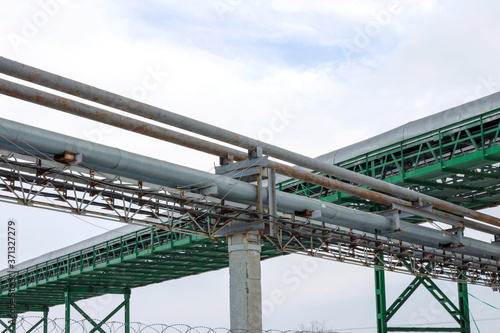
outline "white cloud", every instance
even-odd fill
[[[375,1],[303,1],[243,2],[221,0],[227,10],[221,14],[214,5],[217,1],[145,1],[132,4],[119,1],[71,1],[59,9],[58,13],[15,51],[6,35],[10,33],[23,34],[23,25],[42,9],[36,1],[1,1],[4,9],[0,14],[0,47],[3,56],[122,94],[129,94],[142,83],[148,67],[157,67],[168,74],[157,88],[147,92],[145,102],[254,137],[273,127],[271,120],[284,112],[294,114],[273,131],[272,143],[311,156],[316,156],[372,136],[409,121],[461,103],[469,96],[480,97],[499,88],[497,32],[500,24],[496,16],[499,5],[493,2],[415,2],[401,1],[401,13],[394,16],[351,61],[344,58],[338,45],[340,41],[352,41],[359,29],[363,30],[378,12],[387,8],[387,3]],[[100,130],[99,124],[1,96],[2,110],[0,116],[86,139]],[[206,170],[214,166],[215,158],[118,130],[101,132],[103,143],[147,155]],[[188,287],[190,283],[202,285],[216,281],[227,272],[221,272],[208,276],[143,288],[134,292],[140,300]],[[210,301],[206,297],[216,298],[220,292],[226,298],[227,290],[199,288],[197,295],[186,297],[177,308],[169,308],[172,317],[187,320],[182,311],[194,297],[204,298],[207,314]],[[313,320],[315,300],[305,296],[297,296],[300,302],[285,306],[287,318],[293,310],[307,315]],[[214,325],[227,325],[227,298],[203,319]],[[163,308],[155,307],[155,311],[134,309],[133,320],[165,321]],[[358,268],[351,270],[337,264],[338,272],[327,272],[348,278],[347,273],[372,275],[371,270]],[[19,213],[19,220],[29,224],[33,212]],[[85,223],[62,216],[60,223]],[[289,329],[286,323],[275,321],[274,328]],[[330,284],[328,277],[318,276],[318,284]],[[328,305],[335,295],[325,295],[324,306]],[[58,245],[41,243],[39,251]],[[367,292],[363,302],[373,302],[372,295]],[[367,291],[371,288],[360,278],[359,282]],[[356,288],[338,281],[339,286]],[[337,287],[328,286],[332,294]],[[265,267],[272,267],[278,258]],[[224,281],[217,288],[228,286]],[[330,320],[329,327],[338,324]],[[313,286],[308,291],[317,292]]]

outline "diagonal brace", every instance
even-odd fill
[[[86,320],[94,326],[94,328],[88,333],[94,333],[97,329],[101,333],[107,333],[100,327],[109,319],[114,315],[123,307],[124,307],[126,302],[124,301],[119,305],[105,318],[98,324],[83,311],[77,304],[72,301],[70,303]]]
[[[389,321],[404,304],[410,297],[418,288],[422,283],[424,278],[422,277],[416,277],[409,285],[394,302],[389,308],[387,311],[386,319],[384,320]]]
[[[26,333],[30,333],[37,328],[40,324],[45,322],[46,319],[45,316],[42,318],[36,323],[28,330],[27,329]]]
[[[460,320],[468,321],[469,319],[464,316],[464,315],[455,305],[441,290],[431,279],[425,278],[423,282],[424,287],[430,292],[443,307],[460,325]]]
[[[0,320],[1,325],[6,328],[0,333],[4,333],[8,332],[13,333],[15,332],[13,331],[11,325],[12,327],[12,324],[10,325],[5,324],[3,321],[4,320]]]

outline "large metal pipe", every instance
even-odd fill
[[[0,118],[0,148],[24,154],[28,153],[41,157],[53,156],[68,151],[84,153],[82,166],[95,170],[134,179],[166,186],[201,187],[217,185],[219,191],[217,196],[226,200],[255,205],[257,198],[257,186],[226,177],[217,175],[124,151],[119,149],[106,146],[52,132]],[[394,227],[392,219],[378,215],[351,209],[318,200],[281,192],[277,192],[277,204],[280,211],[287,213],[293,213],[297,211],[314,210],[321,211],[321,216],[317,219],[323,222],[369,232],[375,232],[375,230],[392,231]],[[430,247],[438,248],[443,244],[450,244],[459,245],[456,239],[449,233],[409,223],[401,222],[401,234],[400,239]],[[481,241],[465,237],[461,243],[466,247],[462,253],[477,256],[483,258],[500,258],[500,247]],[[267,193],[263,193],[263,199],[267,200]]]
[[[0,73],[18,78],[95,102],[147,118],[247,149],[252,149],[260,146],[266,153],[272,157],[356,183],[386,193],[414,201],[421,200],[431,204],[436,208],[455,214],[479,220],[496,226],[500,226],[498,218],[427,195],[364,175],[269,144],[240,134],[159,108],[85,84],[1,57],[0,58]]]
[[[116,114],[109,111],[36,89],[2,79],[0,79],[0,93],[16,98],[93,120],[155,138],[177,144],[200,151],[222,157],[227,157],[230,153],[237,162],[248,158],[248,154],[232,148],[191,136],[135,119]],[[287,166],[279,162],[268,161],[268,166],[276,170],[283,175],[309,182],[363,198],[389,206],[394,202],[409,206],[408,202],[346,183]]]
[[[214,155],[222,157],[232,154],[235,160],[245,160],[248,155],[238,150],[211,142],[138,120],[116,114],[112,112],[42,91],[16,83],[0,79],[0,93],[16,98],[100,122],[169,142]],[[314,184],[339,191],[389,206],[393,203],[410,206],[411,204],[403,200],[369,190],[295,168],[273,161],[268,161],[268,165],[282,174]],[[464,220],[463,225],[470,228],[495,235],[500,235],[500,229],[472,221]]]
[[[239,150],[230,147],[224,146],[198,138],[182,133],[171,130],[139,120],[117,114],[109,111],[33,88],[5,80],[0,78],[0,93],[9,96],[26,101],[72,114],[144,135],[196,150],[213,155],[223,157],[229,154],[233,155],[235,160],[240,161],[244,160],[248,158],[248,154]]]

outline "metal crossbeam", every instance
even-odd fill
[[[406,242],[375,234],[357,231],[314,220],[314,212],[303,217],[278,212],[273,217],[255,207],[224,201],[190,190],[176,189],[91,170],[78,165],[68,165],[44,159],[4,151],[0,160],[0,185],[5,191],[0,196],[4,201],[31,206],[47,208],[70,213],[111,219],[117,221],[151,226],[163,230],[147,230],[118,238],[105,244],[39,264],[16,273],[17,295],[21,303],[32,306],[60,304],[61,300],[55,295],[54,283],[71,279],[76,287],[98,286],[92,295],[108,293],[111,280],[98,272],[112,271],[120,276],[120,283],[128,285],[141,285],[226,267],[228,263],[226,243],[212,241],[231,232],[230,221],[238,221],[250,226],[255,222],[261,224],[261,218],[266,218],[265,243],[267,247],[262,253],[263,258],[284,253],[305,253],[318,257],[366,266],[378,265],[383,269],[450,280],[465,278],[468,282],[499,288],[500,263],[493,259],[486,259]],[[412,265],[420,267],[432,262],[432,270],[408,270],[401,260],[412,257]],[[7,291],[7,277],[2,277],[0,304]],[[88,297],[89,293],[74,293],[74,301]],[[190,265],[179,263],[185,258]],[[268,233],[272,226],[276,233]],[[379,256],[385,258],[381,266]]]
[[[326,259],[366,266],[380,268],[391,271],[451,281],[464,278],[468,283],[488,285],[494,288],[499,284],[499,277],[500,267],[495,260],[479,260],[473,259],[456,252],[429,248],[405,242],[374,234],[358,233],[341,228],[334,230],[320,227],[313,221],[309,221],[315,230],[306,234],[305,228],[291,222],[288,226],[280,224],[280,230],[289,235],[280,239],[266,236],[267,240],[281,251],[293,253],[301,253]],[[489,266],[489,273],[483,270]],[[383,256],[384,260],[380,261],[379,256]],[[463,272],[455,268],[463,268]],[[494,263],[491,267],[487,262]]]
[[[165,187],[96,172],[75,166],[70,167],[48,160],[0,151],[0,187],[4,190],[0,197],[1,201],[55,210],[79,215],[95,217],[147,226],[154,226],[172,231],[183,231],[184,233],[205,235],[211,237],[224,228],[229,221],[236,220],[248,222],[252,220],[250,207],[238,204],[221,204],[221,200],[188,191]],[[231,212],[235,217],[228,217]],[[253,220],[259,218],[254,214]]]

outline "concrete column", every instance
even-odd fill
[[[230,282],[230,324],[232,332],[240,332],[239,330],[258,332],[262,332],[262,306],[261,283],[260,252],[261,252],[260,237],[259,233],[250,232],[236,234],[228,237],[228,241]]]

